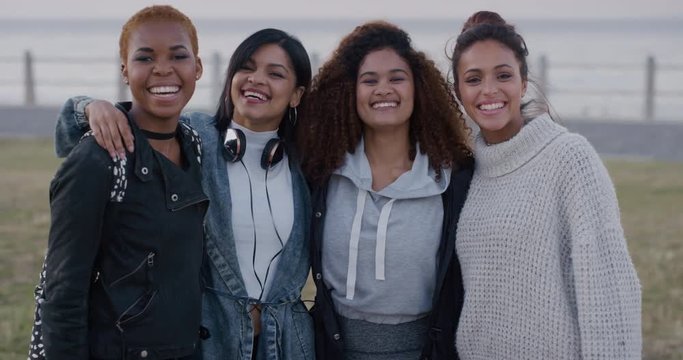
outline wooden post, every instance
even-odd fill
[[[318,53],[316,52],[315,52],[311,54],[311,60],[310,58],[311,63],[311,67],[313,74],[314,77],[317,73],[320,66],[320,57]]]
[[[213,57],[213,72],[211,88],[211,99],[219,99],[223,90],[223,85],[225,81],[223,71],[223,67],[221,63],[221,56],[219,52],[214,52]],[[219,106],[216,104],[211,104],[211,106]]]
[[[654,57],[648,56],[646,63],[646,84],[645,91],[644,114],[644,120],[650,122],[655,120],[655,86],[656,66]]]
[[[31,106],[35,105],[36,101],[35,94],[35,82],[33,64],[33,58],[31,52],[27,50],[25,51],[24,72],[25,98],[25,106]]]
[[[541,55],[538,62],[539,68],[538,72],[539,80],[539,87],[542,94],[547,97],[548,95],[548,63],[546,55]]]

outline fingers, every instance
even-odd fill
[[[91,123],[91,127],[92,133],[94,137],[99,146],[105,149],[109,154],[112,159],[115,159],[117,156],[113,143],[111,141],[111,137],[108,131],[108,128],[102,128],[97,125]]]
[[[118,112],[117,117],[117,122],[118,131],[120,134],[126,148],[131,154],[134,150],[134,137],[132,133],[131,129],[126,118],[122,112]]]
[[[125,158],[126,151],[119,131],[119,126],[117,123],[118,120],[115,113],[107,114],[109,117],[106,122],[107,131],[109,138],[106,142],[112,144],[114,152],[119,155],[120,158]],[[111,150],[108,146],[107,149],[111,154]],[[114,110],[119,113],[121,111]]]
[[[125,115],[108,102],[100,100],[94,100],[88,107],[88,118],[96,140],[99,145],[107,150],[112,159],[126,157],[126,149],[132,153],[134,150],[134,138]]]

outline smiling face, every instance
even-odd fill
[[[202,67],[200,59],[194,55],[189,35],[181,24],[171,21],[153,21],[140,24],[132,31],[128,40],[127,50],[127,58],[122,66],[122,76],[128,81],[133,99],[132,113],[139,125],[146,123],[153,128],[160,125],[151,125],[159,120],[176,120],[194,92],[196,81],[201,75]]]
[[[477,124],[481,129],[484,139],[490,144],[503,142],[509,139],[519,132],[523,124],[521,112],[521,100],[526,91],[527,81],[520,75],[520,64],[511,50],[496,40],[483,40],[475,43],[463,52],[457,67],[459,97],[467,113]]]
[[[360,64],[356,84],[356,105],[358,114],[364,125],[374,130],[390,128],[409,128],[409,119],[414,109],[414,80],[412,71],[407,62],[392,49],[383,49],[368,53]]]
[[[231,81],[230,96],[234,106],[233,115],[233,120],[239,124],[255,131],[268,131],[277,129],[288,107],[297,107],[305,88],[296,86],[296,74],[288,55],[281,47],[275,44],[267,44],[258,48],[247,62],[236,72]]]

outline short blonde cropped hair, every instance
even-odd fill
[[[166,21],[177,22],[186,30],[190,37],[193,52],[196,58],[199,50],[197,32],[195,27],[191,20],[184,14],[172,6],[166,5],[155,5],[146,7],[136,13],[123,25],[119,40],[119,50],[121,61],[127,60],[128,42],[132,32],[141,24],[153,21],[161,20]]]

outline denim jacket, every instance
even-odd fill
[[[217,132],[215,117],[201,113],[191,113],[182,115],[181,120],[191,125],[199,134],[202,140],[202,183],[204,191],[211,199],[205,221],[205,258],[202,271],[205,284],[203,297],[202,324],[208,331],[207,338],[201,342],[202,359],[237,359],[248,360],[252,358],[253,328],[247,307],[256,301],[249,298],[241,275],[232,232],[230,190],[222,135]],[[294,207],[294,221],[290,236],[283,250],[278,266],[273,273],[274,281],[266,299],[261,304],[261,328],[257,360],[284,360],[315,359],[312,320],[300,298],[301,291],[306,282],[310,264],[309,253],[311,205],[307,185],[297,164],[289,156],[292,176]],[[70,99],[74,106],[65,106],[58,120],[56,135],[56,148],[58,153],[68,152],[70,146],[77,141],[86,126],[84,109],[87,98],[78,97]]]

